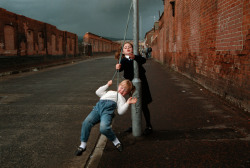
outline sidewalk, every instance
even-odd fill
[[[151,135],[138,137],[133,137],[131,134],[123,132],[131,125],[131,117],[129,112],[122,116],[116,115],[113,124],[113,128],[124,147],[123,152],[119,153],[115,148],[112,143],[108,141],[102,152],[99,153],[100,161],[91,159],[91,162],[96,164],[88,167],[96,167],[99,161],[99,168],[155,168],[175,168],[183,167],[192,168],[197,167],[201,168],[236,167],[250,167],[250,155],[249,114],[234,107],[183,76],[166,68],[159,63],[151,59],[144,66],[147,71],[147,76],[153,99],[153,101],[149,106],[151,113],[151,118],[154,131]],[[144,118],[142,115],[143,129],[145,128]]]

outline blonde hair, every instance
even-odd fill
[[[118,85],[121,86],[128,90],[129,95],[132,96],[133,92],[134,94],[135,88],[135,87],[130,80],[124,80]]]

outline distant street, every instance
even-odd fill
[[[73,64],[47,69],[40,72],[31,72],[13,76],[5,77],[0,83],[0,166],[6,168],[15,167],[26,168],[71,167],[80,167],[80,165],[84,165],[94,146],[99,136],[99,130],[98,126],[93,128],[91,134],[88,144],[88,148],[84,157],[78,158],[73,155],[80,142],[79,138],[80,134],[81,124],[83,120],[97,102],[98,98],[95,94],[95,90],[100,86],[104,84],[111,79],[115,71],[115,60],[113,56],[108,58],[91,59]]]

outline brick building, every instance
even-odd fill
[[[58,30],[55,26],[42,22],[20,15],[10,12],[0,7],[0,57],[6,59],[6,57],[15,58],[17,62],[20,57],[29,56],[37,57],[46,56],[47,59],[52,58],[57,56],[61,58],[77,56],[78,52],[78,39],[77,35],[69,32]]]
[[[120,43],[114,42],[110,40],[94,34],[89,32],[88,32],[83,36],[83,40],[85,44],[90,44],[92,47],[92,51],[93,53],[108,52],[113,52],[118,50],[121,45]]]
[[[152,47],[153,51],[152,56],[156,59],[199,83],[211,91],[220,95],[248,111],[250,110],[249,102],[250,88],[249,78],[250,24],[250,0],[163,0],[164,4],[164,12],[159,20],[159,28],[155,29],[151,39]]]
[[[153,28],[145,34],[145,44],[147,44],[151,46],[152,41],[153,41],[152,37],[154,34],[154,28]]]

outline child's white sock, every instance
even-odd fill
[[[83,142],[82,140],[80,147],[84,149],[86,148],[86,142]]]
[[[114,141],[112,141],[115,146],[121,142],[119,141],[117,137]]]

